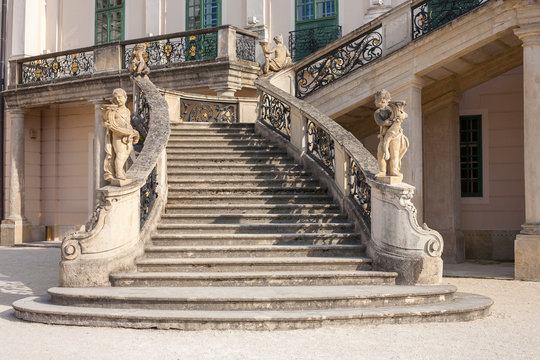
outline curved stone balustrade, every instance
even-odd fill
[[[261,94],[261,99],[273,99],[260,102],[260,114],[268,114],[266,107],[272,104],[273,108],[287,108],[288,112],[273,112],[274,121],[258,121],[256,130],[287,148],[288,153],[313,171],[328,188],[330,193],[355,224],[356,230],[364,234],[363,241],[368,246],[368,251],[376,270],[394,271],[399,274],[397,282],[403,284],[439,284],[442,279],[442,262],[441,257],[443,242],[441,235],[425,225],[419,226],[414,205],[410,201],[414,194],[414,187],[404,183],[388,185],[374,179],[378,169],[376,160],[354,136],[312,105],[282,90],[272,83],[282,86],[290,79],[284,71],[267,80],[257,80],[256,84]],[[289,114],[290,128],[289,137],[284,136],[281,125],[286,119],[277,119],[281,114]],[[313,138],[320,139],[314,145]]]
[[[143,78],[134,78],[135,85],[143,92],[149,107],[150,124],[144,146],[133,164],[127,172],[126,177],[130,182],[124,186],[106,186],[98,190],[98,198],[96,209],[88,222],[78,232],[67,235],[62,241],[62,260],[60,264],[60,280],[61,286],[73,287],[104,286],[109,285],[109,273],[117,271],[124,271],[132,268],[134,259],[143,253],[143,246],[158,221],[167,196],[165,147],[170,133],[168,108],[166,102],[159,91],[147,77]],[[141,205],[148,188],[149,177],[157,197],[151,206]],[[141,221],[142,216],[137,209],[149,212],[144,215],[144,222]]]

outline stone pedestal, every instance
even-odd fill
[[[521,232],[516,238],[515,245],[515,277],[519,279],[540,280],[540,161],[540,147],[537,142],[540,137],[540,129],[538,122],[540,115],[540,66],[540,22],[518,28],[513,31],[523,42],[524,92],[524,153],[525,185],[525,223]]]
[[[22,109],[10,109],[6,113],[11,125],[9,156],[9,201],[7,211],[7,219],[2,221],[0,239],[0,245],[11,245],[28,241],[30,240],[30,225],[24,216],[24,167],[25,163],[24,158],[24,117],[25,111]]]

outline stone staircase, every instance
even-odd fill
[[[47,323],[144,328],[152,327],[191,330],[214,329],[237,329],[258,330],[308,328],[331,324],[366,324],[432,321],[471,320],[488,314],[491,300],[481,296],[457,293],[454,286],[395,286],[396,273],[374,271],[353,225],[333,202],[323,186],[281,149],[255,134],[253,124],[216,124],[195,123],[173,125],[168,147],[168,203],[150,243],[146,246],[144,256],[137,260],[135,272],[111,274],[111,288],[52,288],[46,297],[24,299],[14,303],[17,317]]]

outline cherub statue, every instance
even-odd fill
[[[116,88],[112,94],[112,104],[103,106],[101,109],[103,113],[104,121],[104,125],[107,130],[105,137],[105,144],[104,179],[112,183],[114,179],[122,180],[126,179],[126,174],[124,166],[133,149],[133,145],[139,142],[139,133],[133,129],[130,122],[131,118],[131,112],[125,105],[127,98],[127,94],[122,88]]]
[[[286,46],[283,45],[283,39],[282,35],[278,35],[274,37],[275,47],[271,49],[268,48],[268,42],[261,42],[259,43],[263,50],[265,57],[265,63],[263,69],[263,73],[266,74],[270,71],[278,71],[292,64],[292,61],[290,53]],[[271,55],[274,54],[274,58],[272,60]]]
[[[389,92],[383,89],[375,94],[375,104],[378,108],[375,112],[374,117],[376,122],[380,129],[378,137],[379,141],[377,152],[377,159],[379,167],[379,173],[375,175],[377,179],[385,176],[398,177],[398,181],[402,181],[403,175],[400,171],[401,165],[401,160],[409,146],[409,142],[402,129],[401,124],[408,116],[404,109],[407,104],[403,101],[391,101],[391,96]]]
[[[144,54],[146,50],[145,44],[141,43],[134,46],[131,58],[129,68],[130,73],[134,76],[147,76],[150,72],[150,70],[146,63],[144,58]]]

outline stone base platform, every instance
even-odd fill
[[[463,321],[474,320],[488,315],[492,300],[482,296],[456,292],[455,286],[400,286],[375,285],[371,286],[319,286],[270,287],[174,288],[166,287],[144,288],[51,288],[47,296],[25,298],[14,303],[16,317],[26,320],[51,324],[192,330],[282,330],[316,328],[327,325],[372,325],[376,324]]]

